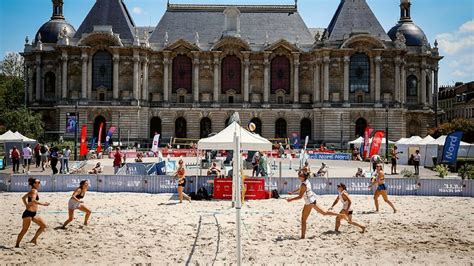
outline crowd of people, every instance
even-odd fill
[[[49,148],[46,144],[42,145],[38,143],[32,150],[28,142],[20,151],[15,145],[10,152],[10,157],[12,162],[13,170],[12,170],[14,174],[20,173],[20,161],[23,157],[22,168],[22,173],[30,173],[30,165],[34,164],[36,168],[41,168],[41,171],[46,171],[47,168],[51,168],[53,175],[60,173],[68,174],[70,170],[69,163],[71,154],[71,150],[69,146],[61,150],[56,146],[52,145]],[[57,168],[59,163],[59,169]]]

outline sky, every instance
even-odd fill
[[[474,80],[474,0],[412,0],[411,16],[415,23],[423,29],[430,43],[433,44],[435,39],[438,40],[440,53],[445,58],[440,62],[439,85],[452,85],[458,81],[466,82]],[[9,52],[20,52],[23,48],[25,37],[28,36],[31,42],[41,25],[50,19],[52,12],[52,5],[51,0],[0,0],[0,56],[2,57]],[[298,9],[307,26],[311,28],[323,28],[327,27],[341,0],[298,0]],[[124,0],[137,26],[156,26],[166,9],[166,0]],[[396,24],[399,18],[399,0],[366,0],[384,28],[387,31]],[[68,20],[77,30],[96,0],[65,0],[64,13]],[[225,1],[209,0],[170,0],[171,3],[214,4],[294,4],[294,0],[229,0]]]

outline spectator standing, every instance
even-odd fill
[[[20,155],[20,154],[16,146],[14,146],[11,152],[11,154],[10,156],[12,161],[13,167],[13,173],[19,173]]]
[[[283,157],[285,153],[284,145],[280,142],[279,145],[279,157],[282,158],[283,158]]]
[[[35,163],[37,169],[40,165],[41,159],[41,152],[40,154],[41,145],[38,143],[37,143],[34,149]]]
[[[252,177],[256,176],[255,175],[255,172],[258,176],[258,171],[259,159],[260,155],[259,157],[259,152],[255,152],[252,158],[252,163],[251,161],[253,168],[252,173]]]
[[[41,157],[41,161],[42,171],[44,171],[46,166],[49,154],[48,149],[46,145],[42,145],[40,149]]]
[[[396,168],[398,159],[399,159],[397,155],[399,154],[397,146],[394,146],[391,151],[391,165],[392,163],[391,170],[391,174],[397,174],[397,172]]]
[[[30,144],[26,144],[26,147],[24,147],[22,152],[23,154],[23,168],[26,169],[29,174],[30,169],[30,165],[32,156],[32,149],[30,148]],[[24,169],[23,171],[24,173]]]
[[[63,173],[69,173],[69,161],[71,153],[71,151],[70,146],[66,146],[66,147],[63,151],[63,163],[62,170],[66,172]]]
[[[258,172],[257,177],[260,173],[262,177],[266,177],[267,175],[267,159],[266,155],[262,150],[260,153],[259,151],[260,156],[258,166]]]
[[[120,152],[120,148],[118,146],[115,150],[113,164],[114,170],[114,174],[118,174],[117,173],[122,165],[122,156]]]
[[[416,150],[416,151],[413,157],[413,162],[415,171],[415,175],[419,175],[419,168],[421,156],[419,150]]]
[[[57,174],[58,172],[57,166],[59,154],[58,153],[58,148],[56,147],[52,147],[51,149],[50,156],[52,172],[53,175]]]

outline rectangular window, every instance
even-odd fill
[[[179,95],[178,102],[181,103],[185,103],[185,96],[183,95]]]
[[[228,99],[228,103],[234,103],[234,97],[233,96],[229,96]]]

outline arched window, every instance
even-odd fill
[[[98,88],[103,87],[109,90],[113,90],[113,66],[112,55],[106,51],[98,51],[93,58],[93,85],[92,89],[95,90]]]
[[[278,90],[284,90],[286,94],[290,93],[290,61],[284,56],[276,56],[271,62],[271,93],[275,93]]]
[[[275,123],[275,138],[287,138],[287,123],[285,119],[281,118],[279,118]]]
[[[192,60],[188,56],[184,55],[178,55],[173,59],[172,78],[172,89],[175,94],[178,89],[182,88],[187,90],[189,94],[192,90]]]
[[[207,138],[211,132],[212,130],[212,123],[210,119],[211,118],[205,117],[201,119],[200,124],[200,138]]]
[[[187,127],[186,120],[182,117],[180,117],[176,119],[175,124],[175,137],[178,138],[186,138],[187,134]]]
[[[364,136],[365,129],[367,128],[367,122],[364,118],[360,118],[356,120],[355,134],[357,137]]]
[[[251,119],[250,122],[255,124],[256,127],[254,132],[260,135],[262,134],[262,123],[260,119],[256,117],[255,117]]]
[[[150,135],[149,133],[150,138],[153,138],[157,133],[160,134],[161,134],[161,119],[158,117],[153,117],[150,121]],[[160,138],[162,137],[161,135]]]
[[[228,55],[222,60],[221,79],[221,89],[224,94],[229,90],[235,91],[235,93],[240,94],[241,92],[241,61],[237,56],[233,55]]]
[[[417,96],[418,94],[418,81],[416,77],[417,76],[411,75],[407,77],[407,82],[406,86],[407,92],[407,96]]]
[[[96,143],[98,142],[98,138],[100,129],[100,124],[103,123],[103,125],[101,133],[101,143],[104,143],[105,141],[107,128],[106,130],[106,119],[101,115],[100,115],[95,118],[94,123],[93,134],[93,138],[96,138]]]
[[[369,92],[370,76],[370,65],[368,56],[362,53],[356,53],[351,57],[350,62],[350,92],[354,92],[358,91]]]
[[[44,87],[45,97],[49,98],[54,97],[55,91],[56,80],[55,75],[53,72],[47,72],[44,77]]]
[[[311,120],[307,118],[305,118],[301,120],[300,127],[300,137],[301,139],[305,139],[307,135],[310,138],[308,139],[312,139],[312,131]]]

